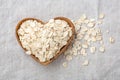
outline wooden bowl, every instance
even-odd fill
[[[36,57],[34,56],[36,55],[31,54],[30,56],[38,62],[43,65],[47,65],[53,61],[57,58],[58,58],[58,56],[65,52],[69,45],[72,41],[74,39],[75,33],[75,28],[73,24],[68,18],[62,17],[57,17],[53,19],[58,20],[63,20],[67,22],[68,24],[72,29],[72,35],[68,40],[66,45],[62,47],[58,53],[52,58],[51,59],[44,62],[40,62],[40,60]],[[20,27],[22,23],[28,20],[37,20],[35,21],[39,22],[43,24],[47,24],[38,19],[32,18],[25,18],[19,22],[16,27],[15,32],[17,40],[20,45],[24,50],[24,51],[28,51],[24,48],[23,47],[19,39],[19,37],[18,32],[17,32]]]

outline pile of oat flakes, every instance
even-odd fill
[[[86,18],[88,17],[84,14],[80,17],[81,18],[75,21],[73,21],[74,25],[75,25],[76,33],[75,39],[72,44],[71,44],[67,50],[64,54],[64,55],[66,59],[65,63],[64,61],[62,65],[64,66],[62,67],[67,67],[68,62],[72,60],[73,56],[75,56],[79,55],[85,57],[86,57],[88,53],[87,52],[88,49],[90,52],[91,53],[95,53],[96,51],[97,50],[102,53],[106,52],[105,51],[105,46],[103,40],[103,35],[102,35],[103,33],[100,28],[101,27],[96,27],[99,26],[103,23],[104,20],[103,20],[105,16],[102,12],[100,15],[99,15],[97,20],[92,18],[93,19]],[[86,61],[85,59],[81,65],[86,66],[89,64],[89,60],[87,58]],[[115,42],[115,40],[112,36],[111,38],[110,36],[109,41],[111,44]],[[93,46],[92,44],[97,44],[95,43],[100,43],[100,47]],[[109,33],[109,30],[106,30],[107,33]]]
[[[39,22],[35,20],[28,20],[22,23],[19,29],[18,28],[18,33],[20,41],[24,49],[25,47],[26,51],[26,54],[30,55],[32,54],[36,56],[34,57],[36,57],[42,62],[44,62],[51,59],[52,58],[58,53],[63,46],[67,44],[67,40],[71,37],[72,33],[72,29],[68,24],[66,21],[58,19],[57,20],[51,19],[50,19],[48,23],[44,24],[44,25]]]

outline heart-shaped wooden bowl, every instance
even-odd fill
[[[43,65],[47,65],[53,61],[61,54],[65,52],[69,45],[72,41],[74,38],[75,32],[75,28],[73,24],[68,18],[62,17],[57,17],[53,19],[55,20],[59,20],[57,19],[62,20],[63,20],[67,22],[68,24],[72,29],[72,35],[68,40],[66,45],[62,47],[58,53],[52,58],[49,60],[44,62],[40,62],[40,60],[36,57],[34,56],[36,55],[31,55],[31,57],[41,64]],[[24,51],[28,51],[24,48],[23,47],[19,39],[19,37],[18,32],[17,32],[20,27],[20,25],[24,22],[28,20],[35,20],[43,24],[47,24],[45,23],[40,20],[33,18],[25,18],[22,20],[17,24],[15,32],[17,33],[15,33],[16,35],[17,40],[20,45],[24,50]]]

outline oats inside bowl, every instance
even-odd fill
[[[50,19],[48,23],[44,24],[41,23],[35,20],[27,20],[25,21],[21,24],[19,30],[18,28],[18,33],[19,39],[22,45],[22,47],[26,49],[26,54],[32,55],[31,54],[38,58],[41,62],[44,62],[51,59],[52,58],[59,52],[61,48],[67,44],[67,42],[72,35],[72,31],[71,28],[66,21],[58,19],[59,20]]]

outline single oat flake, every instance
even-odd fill
[[[103,19],[105,15],[102,13],[100,15],[99,13],[99,18],[102,19]]]
[[[96,49],[96,47],[90,47],[90,51],[91,53],[95,53]]]
[[[99,49],[100,52],[105,52],[105,47],[103,46],[102,45]]]
[[[110,37],[109,40],[110,43],[114,43],[115,41],[116,40],[112,37]]]
[[[63,62],[62,66],[63,64],[63,67],[67,67],[67,62]]]
[[[90,61],[86,60],[81,64],[84,66],[88,66],[89,62]]]
[[[72,60],[72,56],[71,55],[67,55],[66,58],[67,62],[68,61]]]
[[[106,30],[107,33],[109,33],[109,30]]]

